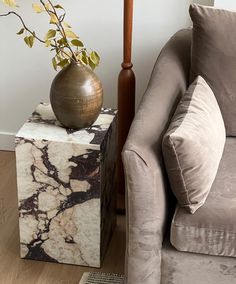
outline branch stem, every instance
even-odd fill
[[[27,31],[39,41],[39,42],[44,43],[45,43],[45,41],[41,39],[32,31],[26,26],[21,16],[17,13],[13,11],[11,11],[9,12],[4,14],[0,14],[0,17],[5,17],[9,15],[13,14],[19,18],[25,30]]]
[[[52,44],[50,45],[58,50],[60,51],[57,51],[57,56],[60,52],[64,54],[69,58],[70,58],[70,55],[61,48],[59,47],[55,39],[54,40],[54,44],[53,46]]]
[[[73,50],[70,46],[67,39],[65,31],[58,16],[57,12],[54,6],[50,0],[48,0],[48,2],[53,10],[51,13],[52,13],[56,16],[58,23],[56,23],[56,25],[58,29],[61,34],[61,36],[65,39],[66,43],[66,46],[70,51],[72,55],[72,60],[77,61],[76,55],[75,54]],[[49,15],[50,16],[51,16],[49,11],[47,9],[45,4],[43,0],[40,0],[41,4],[42,4]]]

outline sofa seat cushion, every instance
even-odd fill
[[[228,137],[226,140],[225,148],[216,177],[205,203],[194,215],[189,214],[183,208],[177,207],[171,225],[171,234],[170,239],[172,244],[177,250],[207,254],[212,255],[216,255],[236,257],[236,138]]]
[[[223,257],[193,253],[180,252],[175,249],[169,242],[166,238],[163,244],[161,252],[162,253],[161,274],[161,284],[236,284],[236,271],[235,258],[229,257]]]

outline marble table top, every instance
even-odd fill
[[[67,129],[62,126],[56,118],[53,112],[50,104],[46,103],[40,103],[35,110],[32,115],[22,127],[16,135],[16,138],[32,139],[37,140],[41,140],[71,143],[87,145],[94,146],[91,148],[97,148],[99,149],[111,124],[115,118],[117,110],[109,108],[103,108],[98,118],[91,127],[79,130]]]

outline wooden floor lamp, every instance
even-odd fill
[[[132,69],[133,65],[131,61],[132,47],[132,36],[133,14],[133,0],[124,0],[124,31],[123,58],[122,69],[119,75],[118,82],[118,156],[118,209],[125,209],[124,199],[125,191],[124,172],[121,157],[121,152],[129,131],[129,129],[135,113],[135,77],[134,73]]]

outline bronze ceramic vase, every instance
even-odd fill
[[[53,81],[51,86],[50,97],[51,105],[55,115],[59,122],[66,128],[81,129],[91,126],[97,118],[101,109],[103,101],[103,92],[101,82],[92,70],[83,64],[73,62],[65,68],[59,72]]]

